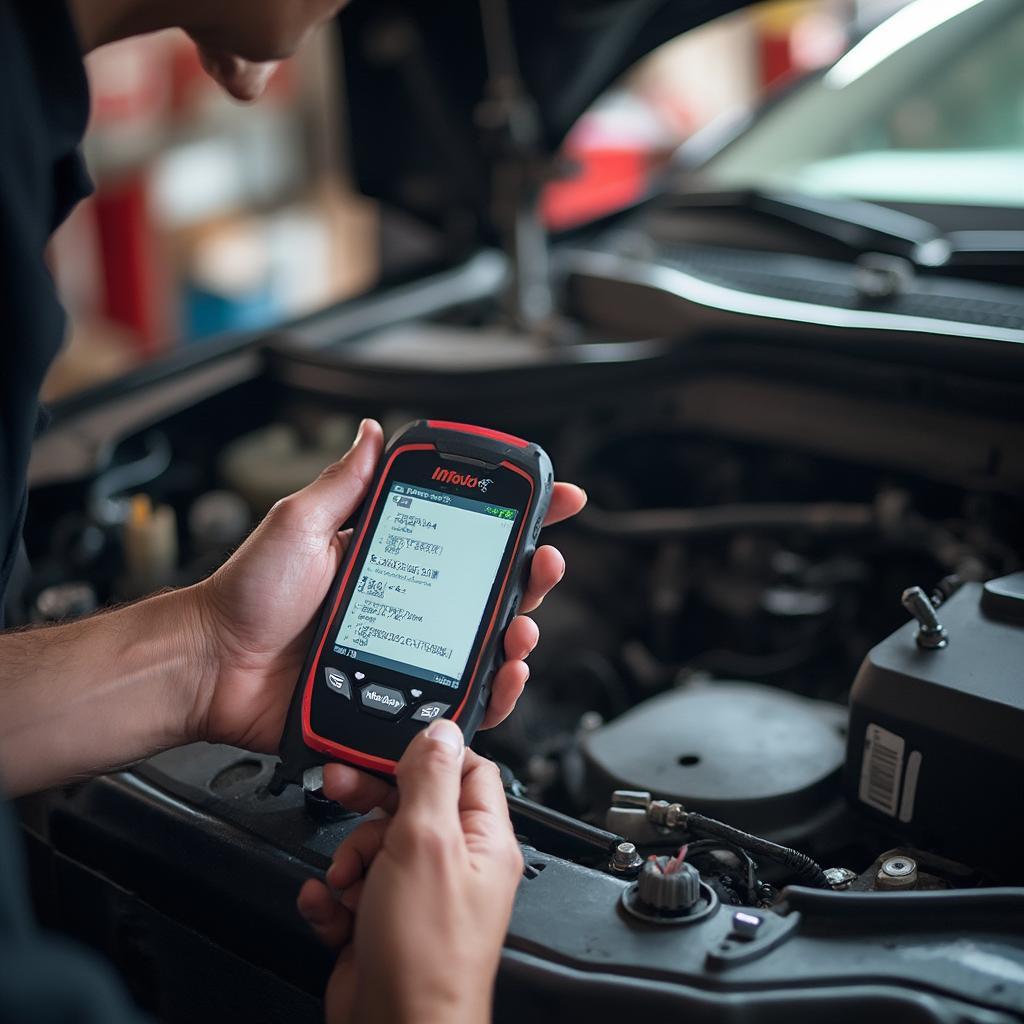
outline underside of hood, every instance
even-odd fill
[[[555,172],[554,154],[577,119],[604,90],[639,59],[672,37],[748,4],[742,0],[506,0],[448,0],[439,4],[412,0],[355,0],[339,18],[344,57],[352,166],[358,189],[443,230],[453,251],[498,241],[507,231],[510,197],[536,193]]]

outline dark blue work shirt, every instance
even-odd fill
[[[90,188],[78,149],[89,116],[88,86],[75,32],[63,0],[0,0],[0,625],[3,600],[19,545],[26,504],[26,477],[30,451],[40,415],[38,397],[43,379],[62,343],[66,322],[44,254],[50,235]]]
[[[38,393],[45,374],[62,342],[66,321],[43,255],[50,235],[90,186],[77,150],[88,118],[88,89],[75,32],[63,0],[0,0],[0,599],[10,577],[24,519],[28,459],[39,416]],[[133,1024],[140,1019],[107,964],[69,942],[41,932],[32,920],[14,816],[0,797],[0,1024]]]

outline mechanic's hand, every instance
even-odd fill
[[[216,573],[195,589],[208,650],[204,660],[212,666],[208,678],[198,685],[190,732],[197,738],[270,752],[278,748],[289,701],[310,642],[315,617],[336,573],[349,540],[349,533],[339,534],[339,526],[350,517],[363,499],[382,451],[382,430],[375,421],[365,420],[351,450],[304,489],[278,502],[248,539]],[[496,675],[484,728],[496,725],[511,712],[529,676],[525,660],[540,638],[536,624],[526,616],[515,618],[504,636],[506,660]],[[564,574],[564,562],[558,550],[546,545],[535,551],[523,611],[535,609]],[[582,508],[587,497],[578,486],[555,483],[546,524],[569,518]]]
[[[464,747],[461,732],[454,723],[440,718],[415,738],[398,764],[395,816],[365,822],[339,846],[324,882],[307,880],[298,897],[298,909],[324,943],[341,950],[329,982],[325,999],[327,1024],[352,1021],[397,1024],[480,1024],[489,1021],[493,983],[515,893],[522,871],[522,858],[512,830],[497,766]]]

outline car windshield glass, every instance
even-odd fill
[[[1024,4],[1017,0],[916,0],[868,34],[825,73],[804,84],[785,101],[769,109],[753,127],[711,160],[702,173],[713,186],[753,188],[883,201],[1024,207]]]

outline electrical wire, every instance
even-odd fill
[[[683,827],[689,832],[703,834],[731,842],[750,852],[778,862],[791,870],[799,882],[814,888],[827,889],[831,888],[821,866],[810,857],[793,849],[774,843],[695,812],[687,812]]]
[[[747,902],[751,904],[756,903],[758,883],[756,875],[757,864],[746,850],[734,843],[728,841],[716,839],[709,839],[689,842],[687,852],[687,858],[691,860],[719,852],[728,852],[737,859],[745,874],[744,882],[747,892]]]

